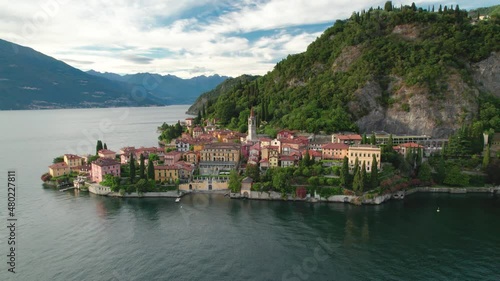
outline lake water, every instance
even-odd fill
[[[101,197],[81,192],[64,192],[42,187],[40,177],[55,156],[68,152],[93,154],[97,137],[107,143],[109,149],[116,150],[125,145],[150,146],[157,144],[156,127],[164,122],[171,123],[184,119],[188,105],[155,108],[87,109],[32,111],[0,111],[0,221],[4,226],[0,227],[0,280],[295,280],[500,280],[500,198],[488,195],[415,194],[399,202],[394,201],[378,206],[353,206],[345,204],[322,204],[231,200],[218,195],[186,195],[178,205],[171,199],[126,199]],[[18,182],[17,198],[16,275],[7,272],[8,237],[7,224],[7,172],[10,168],[16,170]]]

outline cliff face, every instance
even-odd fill
[[[473,77],[475,82],[482,91],[489,92],[495,96],[500,97],[500,55],[494,52],[487,59],[480,62],[472,65]]]
[[[451,74],[446,81],[446,90],[443,96],[433,97],[428,89],[414,86],[407,86],[401,78],[393,77],[388,89],[393,94],[389,94],[389,103],[386,107],[381,104],[383,90],[377,82],[369,81],[364,87],[357,90],[354,94],[354,100],[348,103],[349,110],[357,121],[356,122],[361,131],[371,131],[382,130],[399,134],[423,134],[435,137],[446,137],[459,128],[463,121],[471,121],[478,113],[478,104],[479,90],[500,96],[500,57],[494,52],[489,58],[473,65],[475,85],[471,86],[464,81],[458,73]]]

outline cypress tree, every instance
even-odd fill
[[[358,157],[356,157],[354,167],[354,173],[359,170],[360,166],[359,165],[359,161]]]
[[[98,153],[98,151],[103,149],[103,145],[101,140],[98,140],[96,146],[96,156]]]
[[[373,154],[372,161],[371,173],[370,178],[370,186],[371,188],[375,188],[378,187],[378,165],[377,160],[375,156],[375,154]]]
[[[482,167],[485,171],[486,170],[490,162],[490,149],[489,145],[487,145],[485,150],[484,153]]]
[[[362,137],[361,144],[367,144],[368,142],[367,138],[366,133],[363,133]]]
[[[129,166],[130,172],[130,183],[134,183],[135,177],[135,162],[134,155],[135,154],[131,153]]]
[[[360,192],[363,192],[365,187],[367,183],[367,178],[365,162],[364,160],[361,167],[360,175],[361,173],[361,181],[360,183],[361,185],[359,189]]]
[[[105,150],[109,149],[107,148],[107,144],[105,142],[103,145],[103,149],[107,149]]]
[[[154,165],[153,161],[149,161],[148,164],[148,172],[147,170],[148,178],[149,180],[153,180],[155,179],[154,176]]]
[[[348,187],[350,183],[349,178],[350,177],[349,172],[349,168],[348,159],[346,155],[343,160],[343,163],[342,168],[340,172],[340,177],[341,185],[345,188],[347,188]]]
[[[141,152],[140,159],[139,176],[140,179],[145,179],[145,158],[143,154]]]
[[[370,144],[375,145],[377,144],[376,139],[376,137],[374,133],[372,133],[370,141]]]
[[[362,182],[360,170],[358,165],[358,169],[356,170],[355,171],[353,183],[353,191],[354,191],[358,194],[360,191],[361,193],[362,186]]]

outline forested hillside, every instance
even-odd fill
[[[498,77],[500,73],[498,52],[500,48],[500,19],[493,14],[488,20],[471,19],[458,5],[454,7],[445,6],[431,7],[430,11],[415,6],[393,7],[390,1],[384,7],[353,13],[348,20],[339,20],[311,44],[304,53],[289,56],[277,64],[271,72],[253,81],[247,81],[219,95],[216,102],[206,104],[206,117],[216,117],[230,127],[245,130],[250,108],[254,107],[262,130],[269,127],[305,130],[310,132],[348,130],[386,130],[395,133],[415,133],[442,136],[449,135],[463,124],[482,119],[485,127],[500,131],[500,120],[496,119],[500,112]],[[494,114],[481,114],[480,108],[493,109]]]

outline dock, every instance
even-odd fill
[[[69,190],[76,189],[76,187],[69,187],[67,188],[59,189],[60,192],[68,191]]]

